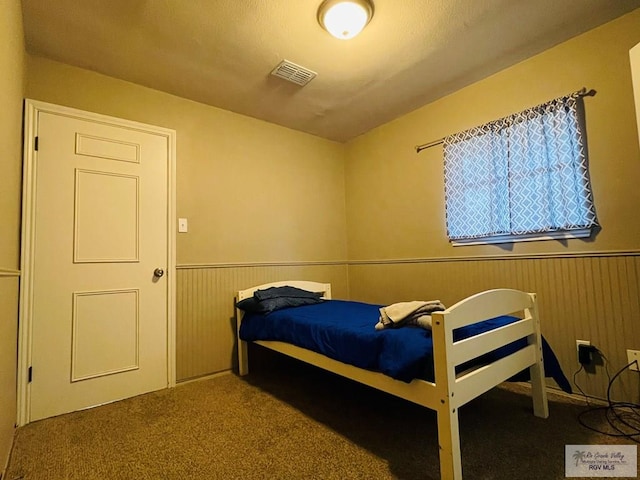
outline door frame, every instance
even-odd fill
[[[168,170],[167,175],[167,268],[167,388],[176,386],[176,207],[176,131],[165,128],[29,99],[25,99],[24,108],[23,184],[22,193],[21,267],[18,342],[17,401],[17,426],[23,426],[30,422],[30,407],[31,397],[29,377],[29,369],[32,361],[33,283],[35,267],[34,263],[36,203],[36,157],[35,142],[38,135],[38,113],[45,112],[85,120],[128,128],[166,137],[167,141]]]

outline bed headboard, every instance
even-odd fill
[[[331,284],[308,281],[296,281],[292,280],[290,281],[286,281],[274,282],[252,287],[251,288],[239,291],[237,299],[239,301],[253,296],[256,290],[261,290],[272,287],[290,286],[313,292],[322,294],[322,298],[329,300],[331,299]]]

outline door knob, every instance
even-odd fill
[[[154,276],[158,278],[162,277],[164,274],[164,270],[161,268],[156,268],[154,271]]]

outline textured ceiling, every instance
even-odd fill
[[[25,35],[28,52],[229,110],[337,141],[345,141],[585,31],[639,7],[640,0],[374,0],[375,13],[371,22],[357,38],[346,41],[333,38],[318,26],[316,15],[320,0],[22,0]],[[284,58],[317,72],[317,77],[303,88],[270,75],[271,70]]]

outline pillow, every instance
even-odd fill
[[[321,294],[290,286],[283,286],[281,287],[272,287],[261,290],[257,290],[254,292],[254,296],[257,300],[262,301],[268,299],[281,297],[298,298],[307,298],[320,299]]]
[[[261,313],[267,314],[277,310],[294,307],[319,303],[323,301],[319,297],[313,298],[284,297],[277,297],[275,298],[267,299],[259,302],[263,310]]]
[[[280,309],[319,303],[323,301],[318,294],[314,294],[314,296],[302,297],[279,296],[262,300],[258,300],[255,296],[244,299],[236,303],[236,307],[246,312],[255,313],[267,314]]]
[[[262,313],[262,307],[260,303],[253,297],[249,297],[236,303],[236,307],[246,312],[255,313]]]

